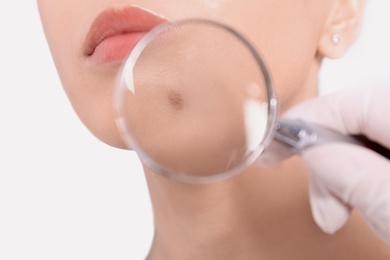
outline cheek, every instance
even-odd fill
[[[293,103],[295,97],[305,94],[310,88],[314,94],[317,84],[309,79],[316,76],[311,73],[317,74],[317,70],[311,69],[317,66],[316,54],[317,48],[317,41],[313,40],[313,33],[309,28],[302,26],[285,26],[275,31],[279,32],[275,34],[270,34],[268,39],[264,43],[263,47],[260,49],[269,68],[274,84],[276,92],[280,99],[282,105]]]
[[[253,43],[264,59],[271,74],[277,94],[283,105],[294,103],[297,95],[307,96],[308,88],[312,94],[316,92],[316,85],[311,80],[315,76],[317,63],[316,54],[321,32],[321,23],[322,17],[313,18],[314,9],[310,10],[300,3],[288,1],[284,1],[286,5],[282,8],[274,1],[267,2],[261,1],[261,4],[252,4],[252,6],[244,7],[236,6],[238,7],[229,14],[234,18],[227,21],[237,28]]]
[[[94,6],[98,5],[87,1],[79,2],[75,0],[64,1],[56,0],[38,0],[38,4],[42,22],[48,43],[60,78],[65,91],[74,109],[81,120],[94,135],[104,142],[115,147],[124,148],[124,145],[115,125],[115,121],[113,103],[113,92],[116,76],[116,69],[93,71],[86,65],[82,52],[81,47],[84,40],[84,35],[89,27],[89,22],[95,15],[88,6]],[[71,17],[77,17],[77,19],[68,19]]]
[[[311,93],[315,93],[316,86],[315,82],[310,82],[310,79],[314,76],[310,73],[318,73],[311,68],[316,66],[317,62],[316,60],[317,42],[310,27],[306,24],[295,21],[289,24],[284,24],[278,27],[276,26],[266,33],[262,38],[258,40],[259,44],[259,49],[267,64],[275,87],[276,92],[281,102],[282,110],[286,104],[294,103],[295,98],[306,93],[311,88]]]
[[[114,92],[116,80],[116,71],[112,71],[100,74],[99,76],[91,77],[87,71],[78,70],[78,74],[75,74],[76,71],[59,69],[63,75],[62,80],[65,90],[74,109],[81,120],[88,129],[99,139],[109,145],[120,148],[126,148],[116,126],[115,120],[116,116],[113,102],[114,98]]]

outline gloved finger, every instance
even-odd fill
[[[303,156],[312,173],[312,183],[317,186],[312,186],[311,197],[311,203],[314,218],[318,225],[327,233],[333,233],[337,230],[344,224],[348,217],[348,206],[344,207],[337,204],[339,203],[357,208],[368,223],[381,238],[390,243],[390,161],[370,150],[360,147],[348,144],[334,143],[310,148],[303,152]]]

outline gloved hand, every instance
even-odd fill
[[[304,151],[302,155],[311,172],[310,195],[311,208],[315,221],[324,232],[333,234],[345,224],[349,217],[352,208],[358,209],[367,222],[381,238],[390,243],[390,160],[369,149],[345,143],[330,143],[310,148]],[[339,131],[346,134],[361,134],[390,149],[390,87],[375,87],[343,92],[317,98],[304,103],[288,111],[285,116],[289,118],[298,118]]]

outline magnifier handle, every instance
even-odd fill
[[[275,132],[273,140],[256,162],[256,165],[270,165],[281,161],[295,154],[299,153],[305,149],[313,146],[333,142],[343,142],[368,148],[373,150],[387,158],[390,159],[390,150],[370,140],[363,136],[346,135],[328,128],[309,123],[302,120],[281,119],[276,122]]]
[[[364,143],[358,138],[354,136],[350,135],[345,135],[341,133],[331,129],[306,122],[302,120],[295,120],[283,119],[276,122],[275,136],[273,137],[277,140],[283,143],[292,150],[296,153],[301,151],[312,146],[332,142],[341,142],[364,146]]]

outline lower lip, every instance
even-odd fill
[[[131,32],[133,33],[120,34],[106,39],[99,44],[95,49],[92,55],[89,57],[90,61],[96,64],[104,64],[117,62],[121,62],[125,60],[141,39],[147,32]]]

